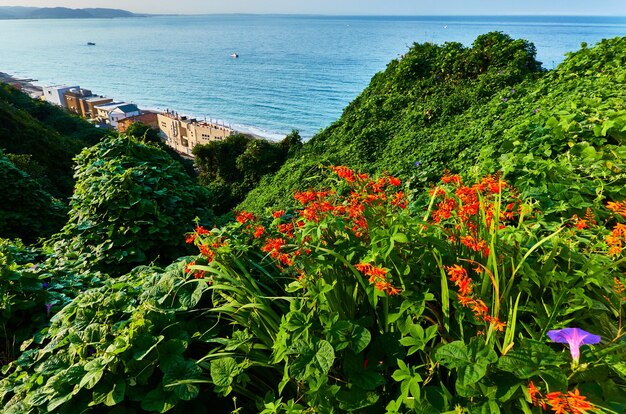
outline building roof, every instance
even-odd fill
[[[116,109],[113,110],[116,112],[129,113],[134,112],[138,112],[139,108],[134,104],[121,104],[123,105],[119,105]]]
[[[90,96],[92,97],[87,97],[83,99],[85,101],[94,102],[106,100],[111,98],[104,97],[98,96]]]
[[[52,85],[48,86],[44,86],[45,89],[57,89],[55,90],[67,89],[80,88],[79,86],[75,86],[59,85]]]
[[[124,103],[118,102],[111,102],[113,103],[108,103],[101,105],[96,105],[95,108],[97,109],[101,109],[111,111],[122,105],[124,105]]]

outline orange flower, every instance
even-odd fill
[[[582,219],[578,219],[575,225],[577,229],[581,230],[589,227],[588,226],[587,220]]]
[[[396,187],[401,185],[401,180],[395,177],[391,176],[387,178],[389,179],[388,180],[389,184]]]
[[[272,257],[277,257],[281,248],[285,243],[283,238],[273,238],[267,240],[266,243],[261,249],[264,252],[273,254],[272,255]]]
[[[626,287],[621,281],[621,280],[616,277],[614,277],[614,289],[613,289],[616,294],[621,295],[625,290],[626,292]]]
[[[444,266],[447,272],[450,279],[450,281],[455,282],[458,280],[462,279],[467,277],[467,271],[459,265],[457,264],[456,264],[452,266]]]
[[[265,229],[262,225],[258,225],[255,230],[254,235],[255,238],[259,238],[265,233]]]
[[[476,316],[481,316],[486,315],[488,311],[488,307],[486,305],[482,300],[478,299],[474,301],[474,302],[471,306],[472,311],[473,311]]]
[[[272,216],[275,218],[280,218],[285,214],[285,210],[278,210],[274,212],[273,211]]]
[[[198,235],[205,235],[210,233],[210,231],[201,226],[196,226],[195,230]]]
[[[185,240],[187,244],[192,244],[195,240],[197,236],[195,233],[191,233],[185,236]]]
[[[621,201],[623,202],[608,202],[606,206],[607,208],[615,213],[619,214],[624,217],[626,218],[626,201]]]
[[[190,273],[192,269],[190,268],[196,264],[196,262],[195,260],[188,263],[185,268],[185,273]]]
[[[347,167],[343,166],[334,166],[336,167],[332,167],[333,171],[341,178],[345,179],[348,182],[354,182],[355,180],[355,175],[353,171]]]
[[[450,175],[447,173],[442,177],[441,181],[446,184],[453,183],[458,186],[461,184],[461,179],[459,175]]]
[[[398,191],[393,197],[392,202],[391,200],[392,205],[393,205],[400,208],[401,209],[405,209],[407,206],[407,202],[405,198],[404,194],[402,191]]]
[[[293,238],[294,236],[294,227],[292,223],[283,223],[285,224],[281,224],[277,227],[279,232],[284,234],[288,237]]]
[[[387,268],[377,267],[369,263],[359,263],[354,266],[358,271],[370,277],[368,281],[373,284],[376,289],[389,295],[394,295],[399,294],[401,290],[392,286],[390,282],[387,280],[386,276],[388,272]]]
[[[199,249],[202,255],[207,258],[207,259],[209,263],[214,259],[215,253],[209,246],[205,244],[200,244]]]
[[[580,395],[578,389],[573,392],[568,392],[567,394],[559,392],[553,392],[546,395],[547,404],[549,404],[552,411],[557,414],[586,414],[591,411],[595,411],[597,409],[594,405],[587,401],[585,396]]]
[[[252,213],[243,211],[239,213],[238,213],[235,220],[242,224],[244,224],[255,219]]]
[[[506,322],[502,322],[496,317],[492,317],[488,315],[485,315],[484,318],[485,322],[489,323],[493,325],[494,330],[501,332],[503,332],[505,327],[506,327]]]
[[[535,406],[539,406],[544,410],[546,409],[546,405],[545,401],[543,401],[542,395],[538,389],[535,386],[533,381],[530,381],[528,385],[528,390],[531,400],[532,404]]]

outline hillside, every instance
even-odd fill
[[[67,202],[73,191],[75,181],[73,175],[74,157],[84,148],[99,142],[106,133],[83,120],[45,102],[34,100],[27,95],[6,84],[0,84],[0,150],[3,154],[0,157],[2,179],[0,185],[4,199],[0,209],[0,237],[19,237],[29,243],[36,242],[39,237],[48,237],[62,227],[66,219]]]
[[[48,103],[32,99],[27,95],[6,84],[0,84],[0,147],[10,159],[12,155],[19,156],[20,167],[37,178],[43,188],[57,198],[66,199],[71,195],[74,183],[73,176],[73,159],[84,147],[96,144],[107,132],[94,127],[84,120]]]
[[[62,19],[85,18],[108,18],[131,17],[142,16],[120,9],[98,8],[86,8],[76,9],[61,7],[48,7],[44,8],[28,7],[4,7],[0,6],[0,19]]]
[[[496,33],[480,36],[469,49],[455,43],[441,45],[415,44],[405,56],[390,63],[385,71],[374,76],[369,86],[344,111],[340,119],[310,140],[278,173],[263,180],[260,186],[249,195],[239,208],[260,211],[269,206],[285,207],[290,194],[304,183],[305,177],[318,174],[318,165],[342,164],[372,173],[386,171],[405,179],[412,177],[412,186],[417,187],[431,183],[445,170],[467,172],[485,160],[491,169],[498,168],[492,163],[501,155],[510,151],[552,157],[568,148],[571,142],[623,143],[623,133],[616,128],[604,128],[603,123],[609,118],[597,119],[594,114],[605,109],[615,116],[614,110],[624,110],[624,103],[619,98],[625,74],[624,63],[625,38],[608,40],[591,49],[586,47],[571,55],[554,71],[543,71],[535,60],[535,50],[532,44]],[[570,133],[565,135],[558,131],[559,125],[572,123]],[[306,185],[314,185],[315,181],[308,180]]]

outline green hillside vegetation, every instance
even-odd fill
[[[41,188],[40,184],[23,171],[18,168],[3,155],[0,150],[0,193],[2,197],[2,203],[0,203],[0,236],[8,238],[20,238],[29,243],[34,243],[41,237],[48,237],[62,227],[66,219],[66,210],[65,205],[55,199],[48,193]]]
[[[275,172],[284,164],[286,159],[301,147],[302,141],[297,131],[293,131],[279,142],[275,143],[241,134],[232,135],[221,141],[215,141],[194,147],[195,164],[199,171],[199,182],[210,189],[215,194],[214,203],[211,207],[219,215],[225,214],[242,201],[249,192],[257,186],[262,177]]]
[[[22,156],[16,164],[27,173],[34,173],[33,177],[41,184],[43,188],[57,198],[66,199],[71,195],[74,183],[73,176],[73,158],[85,147],[96,143],[107,133],[94,127],[82,119],[48,103],[32,99],[27,95],[6,84],[0,84],[0,147],[11,160],[15,156]]]
[[[260,211],[269,206],[286,207],[291,193],[305,182],[315,185],[315,181],[305,180],[318,174],[318,165],[341,164],[369,172],[387,171],[404,179],[411,178],[414,188],[436,181],[443,170],[467,172],[479,169],[490,171],[498,169],[498,157],[507,153],[553,158],[577,142],[624,144],[623,119],[624,46],[625,38],[608,40],[591,49],[586,47],[571,55],[553,71],[540,71],[532,44],[497,33],[491,33],[479,37],[469,49],[453,42],[442,45],[417,44],[403,57],[390,63],[385,71],[376,75],[362,94],[345,109],[341,118],[312,139],[273,176],[266,177],[241,205],[241,209]]]
[[[125,413],[417,413],[621,413],[626,411],[626,142],[626,101],[622,90],[626,76],[626,38],[610,39],[572,54],[555,71],[543,71],[534,58],[534,45],[497,32],[479,37],[470,49],[457,44],[415,46],[402,58],[391,63],[344,112],[342,118],[301,147],[296,133],[275,145],[237,135],[221,143],[195,148],[202,187],[173,159],[138,129],[135,137],[111,137],[83,150],[76,159],[76,183],[66,226],[37,249],[16,241],[0,240],[0,406],[5,414],[97,412]],[[218,208],[241,198],[257,184],[231,222],[213,227],[210,206]],[[31,185],[27,175],[0,158],[6,172]],[[26,110],[8,111],[16,122],[32,118]],[[17,165],[30,159],[12,156]]]
[[[192,229],[195,218],[205,225],[211,222],[213,212],[207,207],[211,202],[210,192],[196,184],[179,163],[158,147],[122,136],[117,138],[109,138],[94,146],[83,150],[76,159],[76,183],[70,203],[69,219],[65,227],[47,243],[53,248],[56,257],[67,262],[70,267],[82,270],[98,270],[114,275],[123,273],[140,264],[153,262],[168,263],[185,253],[185,243],[180,228]]]

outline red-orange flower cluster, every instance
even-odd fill
[[[551,412],[558,414],[585,414],[593,412],[596,412],[596,408],[593,404],[586,400],[586,397],[580,394],[578,389],[564,393],[558,391],[549,393],[544,397],[541,393],[535,386],[532,380],[528,385],[528,391],[533,405],[540,407],[545,411],[549,405]]]
[[[619,223],[617,223],[614,227],[610,235],[606,235],[605,239],[609,248],[609,255],[614,256],[622,254],[624,242],[626,241],[626,225]]]
[[[481,252],[484,257],[489,255],[490,250],[487,244],[484,240],[477,240],[474,236],[469,235],[460,237],[460,242],[464,245],[472,250],[477,252]]]
[[[303,207],[299,214],[302,219],[316,223],[329,215],[347,219],[346,229],[350,230],[358,237],[366,237],[368,233],[368,223],[365,213],[367,207],[376,208],[382,208],[390,205],[397,208],[404,209],[407,205],[406,197],[402,191],[392,190],[396,193],[391,193],[388,189],[402,185],[397,177],[388,176],[373,180],[366,174],[357,174],[349,168],[344,166],[331,167],[332,171],[347,182],[352,189],[349,196],[345,198],[330,199],[329,197],[337,195],[333,192],[308,190],[304,192],[298,192],[294,195],[295,199],[301,203]]]
[[[243,211],[239,212],[236,216],[236,221],[242,224],[246,224],[248,221],[252,221],[254,220],[254,216],[252,213]]]
[[[199,279],[204,279],[206,274],[207,273],[203,270],[195,270],[193,274],[194,278]],[[192,267],[196,265],[196,261],[194,260],[186,265],[185,269],[185,273],[189,274],[193,270]]]
[[[354,182],[355,180],[355,174],[350,168],[343,166],[333,166],[335,167],[331,167],[334,172],[341,178],[342,178],[348,182]]]
[[[262,237],[265,232],[266,231],[264,226],[260,225],[258,225],[255,229],[255,231],[253,235],[257,239]]]
[[[528,385],[528,390],[531,400],[532,404],[535,406],[540,406],[544,411],[546,408],[546,402],[545,402],[541,393],[535,386],[533,381],[530,381]]]
[[[489,310],[485,303],[481,299],[477,299],[473,297],[472,279],[468,275],[466,270],[458,264],[451,266],[445,266],[446,271],[451,282],[453,282],[458,289],[457,296],[459,303],[464,307],[471,309],[476,319],[485,321],[493,326],[494,330],[499,331],[503,331],[506,325],[506,322],[501,322],[498,317],[489,315]]]
[[[277,260],[281,263],[286,266],[293,266],[293,259],[288,253],[281,252],[281,248],[285,245],[285,240],[282,238],[271,238],[267,239],[265,245],[261,249],[264,253],[269,253],[271,257]]]
[[[608,202],[606,206],[608,209],[615,213],[620,215],[625,218],[626,218],[626,200],[624,200],[620,202]]]
[[[373,283],[376,289],[389,295],[395,295],[400,293],[400,289],[393,287],[387,278],[387,269],[381,267],[377,267],[369,263],[361,263],[354,265],[357,270],[365,275],[369,276],[369,283]]]

